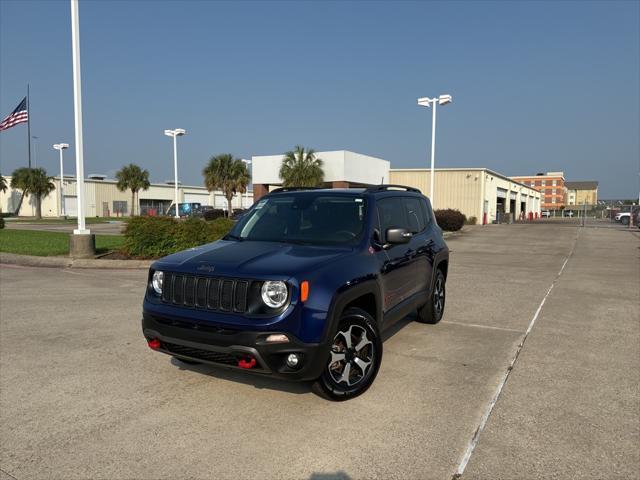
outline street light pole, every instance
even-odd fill
[[[173,144],[174,166],[174,192],[175,200],[174,198],[175,210],[175,218],[178,219],[180,218],[179,212],[178,185],[178,174],[177,151],[177,137],[185,134],[187,132],[183,129],[179,129],[169,130],[164,130],[165,136],[173,137]]]
[[[78,0],[70,0],[71,6],[72,40],[73,74],[74,96],[74,113],[75,135],[76,161],[76,173],[77,181],[76,186],[78,222],[78,228],[74,230],[74,234],[79,235],[89,235],[91,231],[85,228],[85,202],[84,179],[83,150],[82,113],[81,86],[80,48],[79,31],[79,15]]]
[[[61,216],[64,217],[66,216],[64,201],[64,177],[63,154],[63,150],[68,148],[70,144],[63,143],[58,144],[54,144],[53,148],[59,151],[60,167],[60,195],[61,203],[60,208]]]
[[[430,189],[429,196],[433,209],[435,204],[434,199],[435,162],[435,142],[436,120],[436,111],[437,105],[445,105],[452,102],[452,95],[444,94],[433,98],[426,97],[418,98],[418,106],[433,107],[432,116],[432,127],[431,150],[430,181]]]

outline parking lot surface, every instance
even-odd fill
[[[452,249],[446,315],[439,325],[422,325],[407,319],[386,334],[383,363],[374,385],[362,397],[343,403],[330,403],[312,394],[309,384],[286,383],[206,366],[189,367],[148,349],[140,331],[140,313],[147,272],[52,269],[6,266],[0,267],[0,470],[0,478],[107,478],[316,479],[427,478],[450,479],[458,472],[464,478],[637,478],[640,473],[640,372],[640,239],[635,232],[612,228],[580,228],[573,224],[480,226],[447,241]],[[485,426],[473,444],[474,435],[491,409]]]

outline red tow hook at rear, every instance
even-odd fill
[[[148,345],[151,349],[156,350],[160,348],[161,347],[161,343],[160,340],[153,338],[155,339],[152,339],[148,340]]]
[[[241,358],[238,361],[238,365],[240,368],[249,369],[253,368],[256,366],[257,362],[255,358],[250,356],[245,357]]]

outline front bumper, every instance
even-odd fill
[[[275,377],[292,380],[313,380],[319,377],[328,359],[328,345],[303,343],[289,333],[268,331],[264,332],[234,330],[167,318],[143,312],[142,329],[147,341],[155,339],[161,343],[155,350],[177,357],[254,373],[270,375]],[[275,333],[285,333],[289,339],[289,343],[266,343],[266,336]],[[301,355],[302,360],[297,368],[293,368],[286,366],[286,358],[291,352]],[[240,361],[255,358],[255,366],[248,368],[240,368]]]

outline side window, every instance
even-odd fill
[[[405,213],[406,209],[402,197],[393,197],[382,199],[376,202],[376,205],[380,223],[381,233],[383,236],[387,229],[392,228],[408,228],[407,222],[405,218]]]
[[[423,209],[419,198],[415,197],[405,197],[404,200],[405,209],[407,216],[407,227],[411,233],[418,233],[423,231],[426,226]]]
[[[430,203],[425,199],[421,199],[420,203],[421,203],[423,213],[425,221],[425,225],[428,226],[432,223],[433,215],[431,209]]]

